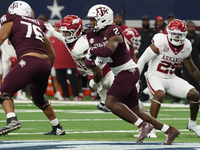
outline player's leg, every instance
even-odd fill
[[[200,136],[200,126],[197,126],[197,120],[196,122],[198,112],[199,110],[199,94],[197,90],[191,85],[186,81],[180,78],[176,77],[172,79],[173,86],[168,90],[169,93],[176,96],[181,98],[188,99],[190,102],[190,118],[187,127],[190,130],[196,133],[199,138]]]
[[[164,90],[168,85],[167,80],[159,78],[160,77],[152,75],[144,74],[146,75],[146,79],[149,90],[152,94],[153,96],[153,100],[150,107],[150,113],[152,117],[157,118],[161,105],[163,102],[165,94]]]
[[[32,100],[36,106],[42,110],[49,120],[52,126],[53,130],[49,132],[48,132],[44,134],[51,135],[65,135],[65,132],[60,125],[53,109],[51,104],[44,96],[44,94],[46,90],[48,82],[48,78],[50,74],[51,68],[50,64],[48,60],[48,59],[41,61],[36,60],[39,58],[36,58],[31,61],[34,62],[36,66],[32,67],[35,68],[36,68],[37,65],[37,70],[34,70],[36,71],[31,73],[34,74],[33,80],[32,78],[33,83],[29,85],[30,90],[32,98]]]
[[[136,84],[139,78],[139,73],[138,69],[134,69],[129,71],[127,71],[129,70],[120,72],[114,80],[112,85],[109,89],[107,93],[106,103],[106,107],[111,110],[111,112],[118,116],[124,120],[130,123],[134,124],[140,129],[141,133],[137,141],[137,143],[141,143],[146,137],[148,133],[152,130],[153,126],[150,124],[146,122],[145,122],[141,119],[128,107],[127,108],[127,104],[130,100],[131,105],[135,106],[138,105],[138,95],[136,90],[136,93],[137,99],[131,100],[133,99],[127,99],[128,101],[126,104],[123,100],[123,98],[128,97],[132,91],[134,83],[135,84]],[[139,111],[139,106],[138,109]],[[146,125],[146,129],[145,127]]]

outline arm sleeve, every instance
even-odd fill
[[[152,59],[156,57],[157,55],[157,54],[153,52],[153,50],[149,47],[151,46],[147,47],[147,48],[139,59],[137,63],[140,73],[141,73],[144,67],[144,65]]]
[[[59,40],[63,42],[65,41],[65,39],[62,35],[62,34],[54,30],[54,33],[53,31],[51,35]]]

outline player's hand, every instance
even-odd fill
[[[44,25],[45,25],[47,29],[50,33],[51,34],[55,31],[54,27],[49,23],[45,22]]]
[[[89,61],[93,60],[90,58],[94,55],[91,54],[91,49],[92,51],[93,47],[90,47],[87,52],[86,57]]]
[[[89,86],[94,90],[95,90],[99,89],[97,88],[102,89],[102,87],[101,83],[97,83],[93,81],[95,80],[91,79],[89,82]]]

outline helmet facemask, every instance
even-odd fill
[[[61,27],[60,30],[61,33],[65,38],[66,43],[71,43],[77,40],[78,37],[75,35],[77,35],[77,31],[81,28],[79,27],[77,30],[73,29],[68,29],[65,27]]]
[[[184,41],[187,34],[187,31],[183,33],[184,32],[180,32],[179,30],[177,31],[168,31],[168,36],[170,43],[176,46],[178,46],[182,45]]]

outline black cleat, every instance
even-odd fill
[[[17,120],[17,117],[10,117],[12,118],[8,118],[7,121],[7,125],[5,126],[1,129],[0,130],[0,136],[3,135],[9,134],[8,133],[18,129],[22,127],[21,123]]]
[[[97,104],[97,109],[98,109],[105,112],[110,112],[110,110],[106,107],[104,103],[100,102],[98,106]]]
[[[44,133],[44,135],[65,135],[65,132],[60,124],[56,125],[58,126],[52,126],[53,130],[48,132]]]

